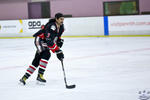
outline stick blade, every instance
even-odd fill
[[[68,85],[70,86],[66,85],[67,90],[68,89],[72,89],[76,87],[76,85]]]

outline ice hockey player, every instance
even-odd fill
[[[48,23],[44,26],[41,27],[41,30],[40,30],[32,36],[35,37],[35,42],[34,42],[37,49],[36,53],[31,65],[28,67],[24,75],[20,80],[20,83],[24,85],[26,84],[26,80],[32,75],[35,70],[39,67],[38,71],[37,80],[38,81],[44,83],[46,83],[46,81],[43,76],[48,63],[49,58],[50,59],[51,54],[50,50],[51,51],[54,53],[56,53],[56,55],[59,60],[63,60],[64,59],[64,55],[61,49],[60,49],[62,46],[64,41],[65,40],[61,39],[61,36],[64,31],[64,27],[63,20],[64,22],[64,17],[62,13],[59,13],[55,14],[55,19],[50,19]]]

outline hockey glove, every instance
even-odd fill
[[[57,41],[57,46],[61,48],[63,44],[64,40],[65,39],[61,39]]]
[[[57,57],[60,61],[64,59],[64,55],[62,51],[63,50],[57,50],[56,53]]]

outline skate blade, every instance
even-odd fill
[[[17,83],[21,86],[25,86],[26,85],[21,82]]]
[[[41,82],[37,80],[36,84],[39,85],[45,86],[46,83],[42,82]]]

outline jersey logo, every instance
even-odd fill
[[[53,24],[51,27],[51,28],[53,31],[57,29],[56,28]]]

